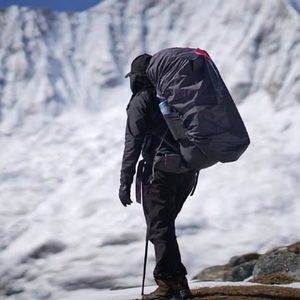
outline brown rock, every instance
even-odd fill
[[[298,242],[297,242],[288,246],[287,247],[288,250],[296,254],[300,254],[300,241]]]
[[[196,280],[195,279],[202,281],[223,281],[223,277],[227,272],[227,271],[231,269],[231,268],[228,263],[225,265],[215,266],[209,267],[203,270],[197,275],[192,279]]]
[[[273,248],[266,253],[269,253],[282,250],[289,250],[289,251],[294,253],[296,254],[300,254],[300,241],[297,242],[292,244],[291,245],[278,247]]]

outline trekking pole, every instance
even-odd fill
[[[144,293],[145,279],[146,273],[147,256],[148,254],[148,229],[147,227],[146,236],[145,251],[144,258],[143,275],[142,286],[142,290],[141,294],[143,297]]]

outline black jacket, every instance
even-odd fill
[[[146,76],[138,74],[130,75],[130,81],[131,89],[133,94],[127,108],[127,121],[125,137],[125,146],[123,156],[120,181],[122,186],[130,186],[132,183],[136,165],[141,153],[147,164],[152,164],[155,153],[161,142],[159,136],[162,137],[165,135],[165,139],[170,143],[174,144],[175,143],[170,133],[159,109],[159,101],[156,96],[156,92],[154,87]],[[167,145],[163,145],[166,149]]]

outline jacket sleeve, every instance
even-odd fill
[[[142,93],[132,98],[127,108],[127,120],[125,136],[125,146],[123,156],[120,181],[122,186],[129,186],[132,184],[136,166],[138,160],[141,153],[143,143],[147,132],[146,115],[146,104],[147,100],[146,93]]]

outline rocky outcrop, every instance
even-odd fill
[[[193,278],[202,281],[242,281],[247,278],[251,276],[254,267],[260,255],[256,253],[251,253],[243,255],[232,257],[227,264],[219,266],[215,266],[206,268]]]
[[[206,281],[222,281],[223,276],[230,270],[230,268],[229,264],[224,264],[226,265],[215,266],[209,267],[201,271],[200,273],[193,277],[193,280]]]
[[[250,253],[248,254],[247,254],[239,256],[235,256],[230,259],[229,264],[229,265],[233,267],[238,266],[240,265],[251,261],[256,260],[260,257],[260,255],[256,253]]]
[[[273,249],[267,252],[267,253],[272,252],[274,252],[278,250],[283,250],[285,249],[296,254],[300,254],[300,241],[295,243],[294,243],[290,245],[286,246],[273,248]]]
[[[245,263],[235,266],[229,270],[225,273],[222,279],[224,279],[221,281],[234,281],[232,282],[242,281],[250,277],[251,276],[255,265],[256,265],[257,261],[256,259]]]
[[[253,275],[254,279],[269,274],[282,273],[288,276],[297,280],[300,280],[300,255],[294,253],[288,250],[280,250],[273,252],[266,253],[266,254],[261,256],[255,266],[253,271]]]
[[[209,267],[203,270],[192,279],[203,281],[242,281],[252,276],[254,282],[266,281],[272,284],[277,282],[275,274],[281,278],[285,277],[285,282],[292,282],[300,280],[300,242],[296,242],[296,243],[286,246],[275,248],[262,255],[255,253],[251,253],[239,256],[232,257],[227,264],[218,266]]]

